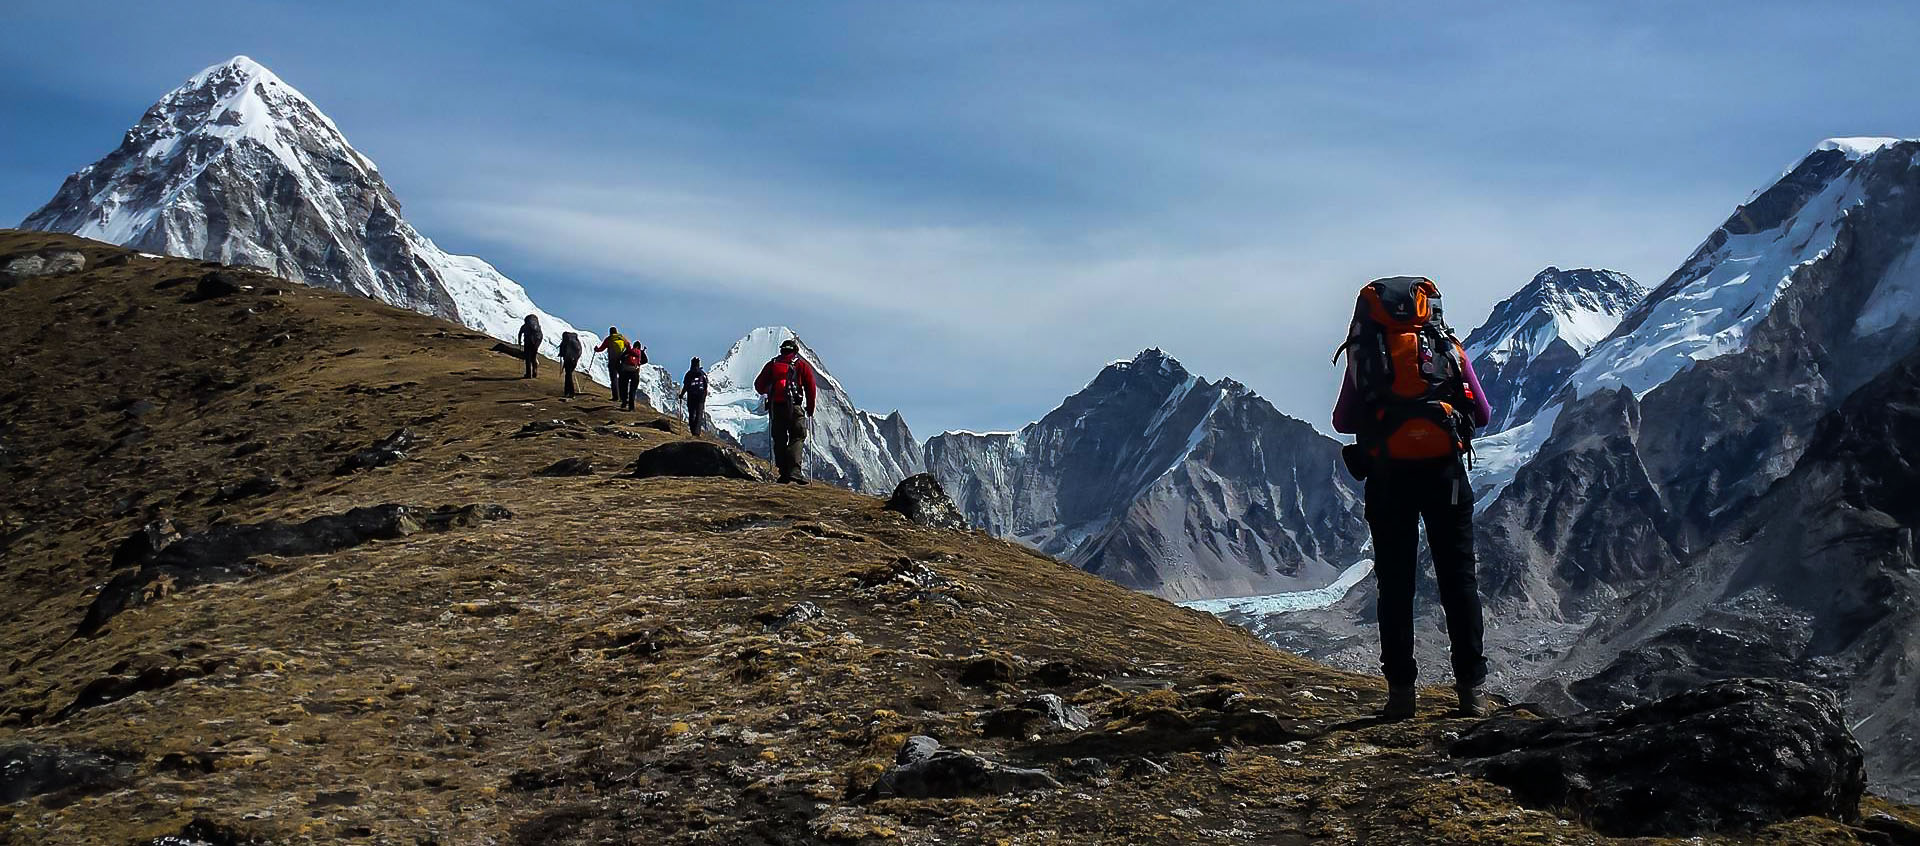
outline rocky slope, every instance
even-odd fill
[[[1557,392],[1590,349],[1613,331],[1623,317],[1645,296],[1645,289],[1629,277],[1614,271],[1547,267],[1511,297],[1496,305],[1485,322],[1467,337],[1464,346],[1495,412],[1484,433],[1500,431],[1531,419]]]
[[[888,493],[902,480],[923,471],[920,447],[898,411],[883,417],[855,407],[844,385],[835,378],[817,353],[787,327],[757,328],[732,345],[724,357],[708,368],[710,389],[706,412],[716,428],[726,432],[755,455],[771,457],[768,418],[753,384],[764,365],[779,353],[780,344],[789,339],[800,342],[802,355],[816,368],[817,406],[813,429],[805,444],[806,468],[809,477],[870,494]]]
[[[541,317],[546,353],[555,359],[562,331],[580,331],[535,305],[520,286],[478,257],[449,254],[406,223],[399,203],[372,162],[353,148],[335,124],[309,100],[256,61],[239,56],[200,72],[155,103],[107,156],[68,177],[54,197],[22,223],[23,228],[77,234],[153,253],[259,267],[284,278],[327,289],[350,292],[459,323],[511,342],[527,314]],[[678,412],[677,389],[667,371],[650,367],[642,386],[655,408]],[[604,357],[590,369],[601,382],[607,382]],[[580,332],[591,349],[598,336]]]
[[[1378,683],[1279,654],[1238,630],[980,533],[924,528],[852,491],[717,478],[633,477],[621,469],[644,450],[684,442],[678,422],[589,400],[565,405],[521,380],[484,337],[436,319],[251,273],[39,233],[0,232],[0,477],[0,650],[0,843],[604,842],[783,844],[907,842],[1626,843],[1588,829],[1613,817],[1524,807],[1501,782],[1512,756],[1559,742],[1518,715],[1489,723],[1471,749],[1448,746],[1471,726],[1430,707],[1415,721],[1382,725],[1365,718],[1383,697]],[[1820,803],[1760,802],[1745,788],[1713,794],[1757,830],[1700,836],[1693,844],[1877,844],[1920,823],[1909,809],[1872,799],[1852,818],[1845,740],[1833,753],[1778,772],[1821,779]],[[1581,780],[1652,773],[1589,754]],[[1808,737],[1845,736],[1814,698]],[[1710,791],[1736,757],[1675,788]],[[1761,732],[1741,741],[1752,755],[1788,755]],[[1679,742],[1670,736],[1621,739],[1618,751]],[[123,341],[112,351],[82,341],[105,332]],[[1761,726],[1722,716],[1686,724]]]
[[[1338,464],[1338,443],[1274,409],[1267,401],[1230,379],[1209,383],[1157,349],[1108,366],[1088,386],[1037,422],[1011,434],[944,433],[928,441],[926,467],[949,489],[973,525],[1024,543],[1124,584],[1182,600],[1323,587],[1364,556],[1366,537],[1355,487]]]

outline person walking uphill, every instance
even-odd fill
[[[578,334],[572,331],[562,332],[562,337],[558,347],[562,360],[564,374],[563,397],[570,398],[576,396],[575,373],[580,358],[584,350]]]
[[[516,340],[521,346],[524,365],[523,379],[531,379],[537,377],[537,364],[543,339],[543,334],[537,315],[528,314],[517,333]]]
[[[638,344],[629,344],[617,361],[614,378],[616,394],[622,410],[633,411],[636,407],[637,390],[641,368],[648,363],[645,347]]]
[[[1383,715],[1393,720],[1413,717],[1416,707],[1413,613],[1419,530],[1424,521],[1446,620],[1460,714],[1478,717],[1485,707],[1481,691],[1489,670],[1483,649],[1483,621],[1473,544],[1473,496],[1466,470],[1474,428],[1487,424],[1492,411],[1462,346],[1443,321],[1438,286],[1424,277],[1390,277],[1369,282],[1360,292],[1348,336],[1334,356],[1347,355],[1347,369],[1332,418],[1336,432],[1356,435],[1356,443],[1342,450],[1350,473],[1365,481],[1365,513],[1373,538],[1382,667],[1390,690]]]
[[[773,455],[781,483],[807,484],[802,471],[803,449],[809,423],[815,411],[816,381],[813,367],[800,355],[798,342],[789,338],[781,344],[780,354],[764,365],[754,384],[756,392],[766,397]]]
[[[600,344],[595,347],[594,352],[607,352],[609,379],[612,390],[612,399],[617,403],[621,401],[620,382],[618,375],[619,366],[618,362],[625,354],[630,344],[627,338],[615,327],[610,326],[606,335]]]
[[[679,396],[685,401],[690,432],[693,437],[698,438],[702,432],[704,420],[704,406],[709,390],[708,378],[698,357],[694,357],[683,379]]]

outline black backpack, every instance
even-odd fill
[[[707,375],[703,370],[688,370],[684,386],[685,390],[689,395],[704,396],[708,393],[709,388]]]

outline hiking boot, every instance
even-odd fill
[[[1412,685],[1402,687],[1398,686],[1390,686],[1386,703],[1381,716],[1389,720],[1403,720],[1413,718],[1416,712],[1416,691]]]
[[[804,486],[810,484],[809,480],[804,477],[796,476],[789,480],[794,484]]]
[[[1480,717],[1485,715],[1489,709],[1490,705],[1479,684],[1462,684],[1455,687],[1458,699],[1457,715],[1465,717]]]

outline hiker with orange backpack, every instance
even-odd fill
[[[813,368],[800,353],[798,341],[790,338],[782,342],[779,355],[767,362],[755,381],[755,391],[765,397],[773,455],[781,483],[809,484],[802,471],[803,449],[809,423],[815,411],[816,381]]]
[[[1372,533],[1383,673],[1390,687],[1383,716],[1393,720],[1413,717],[1416,707],[1413,608],[1420,524],[1424,521],[1449,636],[1459,714],[1478,717],[1485,709],[1482,690],[1489,670],[1483,647],[1484,626],[1473,544],[1473,493],[1466,473],[1473,431],[1489,421],[1492,411],[1465,351],[1443,319],[1438,287],[1425,277],[1392,277],[1370,281],[1360,292],[1348,336],[1334,356],[1347,355],[1347,369],[1332,417],[1336,432],[1356,435],[1356,443],[1342,450],[1349,472],[1365,482],[1365,515]]]

